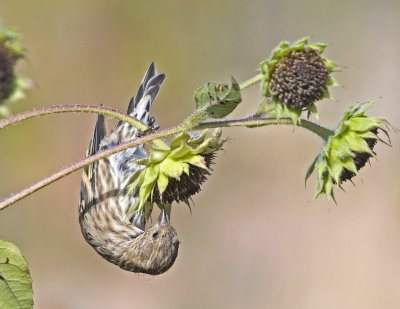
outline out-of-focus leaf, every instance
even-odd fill
[[[4,240],[0,240],[0,308],[5,309],[24,309],[33,308],[33,301],[32,280],[30,276],[28,266],[26,261],[17,247],[13,244]]]

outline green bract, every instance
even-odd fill
[[[192,195],[200,191],[200,187],[210,173],[213,160],[216,151],[220,149],[224,141],[221,138],[222,130],[218,129],[208,134],[208,130],[201,132],[194,132],[190,135],[187,133],[179,133],[168,145],[163,142],[159,141],[149,146],[149,151],[148,158],[136,160],[136,162],[146,167],[133,175],[129,188],[130,192],[135,192],[138,196],[137,202],[133,206],[133,210],[139,210],[145,208],[147,214],[149,217],[153,203],[160,205],[170,204],[174,201],[178,202],[183,201],[189,204],[189,200]]]
[[[378,136],[378,131],[382,131],[389,137],[387,130],[391,126],[386,120],[365,115],[366,111],[374,102],[368,102],[366,103],[360,103],[350,107],[345,113],[336,129],[328,139],[324,147],[309,168],[306,175],[306,181],[315,169],[317,175],[316,190],[316,197],[322,194],[334,198],[333,191],[334,184],[340,186],[343,181],[351,180],[368,161],[372,156],[376,155],[373,149],[377,141],[382,141]]]
[[[29,79],[15,73],[14,70],[17,60],[23,58],[25,54],[25,50],[22,46],[20,40],[20,34],[15,29],[7,28],[3,28],[0,24],[0,116],[7,116],[9,112],[6,104],[20,99],[24,97],[24,90],[30,87],[31,83]]]
[[[315,102],[325,98],[330,98],[328,86],[332,86],[337,85],[336,80],[332,78],[331,74],[337,66],[334,62],[323,57],[322,55],[327,45],[322,43],[314,43],[310,44],[307,36],[291,44],[285,41],[280,43],[273,51],[271,57],[261,63],[261,72],[263,76],[262,87],[262,94],[266,100],[260,107],[257,114],[267,113],[272,116],[280,118],[283,117],[290,117],[296,125],[299,121],[302,111],[307,111],[310,113],[317,114]]]

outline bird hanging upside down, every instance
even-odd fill
[[[134,162],[135,159],[147,157],[143,144],[138,146],[125,150],[98,161],[85,168],[82,176],[79,211],[79,220],[82,233],[87,242],[105,259],[128,271],[158,275],[168,270],[173,264],[178,254],[179,242],[176,231],[169,223],[169,215],[166,209],[162,209],[157,223],[146,230],[146,216],[143,210],[132,212],[128,211],[138,197],[132,193],[128,193],[126,186],[132,175],[144,167]],[[155,128],[155,118],[150,115],[150,109],[164,79],[165,74],[158,74],[153,62],[147,71],[135,97],[131,99],[127,112],[131,116],[136,118],[146,124],[151,128]],[[124,142],[131,141],[139,136],[138,130],[127,123],[119,122],[107,135],[104,116],[100,115],[97,120],[93,138],[88,146],[87,157]]]

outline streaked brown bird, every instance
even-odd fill
[[[173,264],[178,254],[179,242],[175,229],[170,225],[168,212],[163,208],[156,224],[146,230],[146,218],[144,210],[136,211],[131,214],[128,210],[135,202],[137,198],[134,193],[128,193],[127,185],[132,175],[144,167],[133,162],[134,159],[146,157],[146,152],[142,144],[115,154],[107,158],[100,160],[85,168],[82,176],[79,211],[79,221],[84,238],[102,257],[126,270],[154,275],[160,274],[168,270]],[[165,74],[158,74],[153,62],[147,71],[135,97],[130,100],[127,113],[146,124],[151,128],[155,128],[155,118],[150,115],[150,108],[165,78]],[[128,141],[135,139],[140,135],[137,129],[126,123],[120,121],[107,135],[104,116],[98,116],[93,137],[88,147],[87,156]]]

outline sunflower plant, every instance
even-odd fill
[[[86,157],[37,183],[18,192],[0,201],[1,210],[71,173],[84,167],[81,189],[80,217],[94,213],[93,220],[82,221],[81,225],[86,239],[90,241],[103,257],[115,256],[103,250],[109,244],[120,250],[116,247],[142,239],[166,249],[171,243],[176,249],[179,244],[176,234],[169,221],[173,203],[185,202],[190,208],[192,196],[201,191],[201,187],[213,170],[216,156],[224,146],[228,136],[227,129],[231,127],[242,127],[254,129],[272,125],[286,125],[304,128],[321,137],[323,145],[306,173],[306,181],[314,172],[316,176],[315,197],[324,195],[329,199],[334,199],[335,188],[342,186],[344,182],[353,180],[370,159],[377,156],[375,145],[379,142],[391,145],[389,133],[398,131],[384,118],[367,115],[367,111],[373,102],[359,103],[349,106],[333,130],[309,119],[310,115],[318,116],[316,104],[331,97],[330,88],[339,84],[332,75],[338,70],[338,64],[326,57],[327,44],[313,43],[306,37],[293,42],[283,41],[273,50],[268,58],[261,61],[257,75],[240,84],[232,75],[227,82],[207,82],[194,92],[194,112],[175,126],[161,130],[155,123],[155,119],[150,113],[150,107],[165,78],[165,74],[157,74],[154,63],[150,65],[136,96],[131,99],[127,114],[109,107],[94,105],[62,105],[40,108],[13,116],[9,116],[8,103],[21,98],[31,83],[15,71],[16,62],[24,58],[26,53],[17,30],[0,26],[0,115],[7,118],[0,120],[0,129],[34,117],[65,112],[86,112],[100,114]],[[0,297],[0,308],[15,308],[15,303],[11,296],[17,295],[16,302],[25,302],[28,309],[32,306],[32,287],[28,269],[22,255],[12,244],[0,240],[0,258],[0,278],[5,287]],[[260,87],[258,106],[249,116],[232,118],[238,105],[242,103],[242,92],[257,83]],[[146,220],[150,217],[155,205],[162,209],[158,225],[146,230]],[[160,227],[169,227],[174,237],[170,242],[163,243],[158,240]],[[103,116],[113,117],[120,120],[114,129],[107,135]],[[111,198],[110,207],[101,209],[107,213],[96,212],[100,198]],[[105,242],[110,238],[106,231],[110,234],[129,231],[118,241]],[[151,251],[152,246],[139,246],[146,250],[146,256],[159,256]],[[21,267],[20,272],[8,272],[15,266]],[[129,206],[121,208],[115,207],[127,201]],[[101,193],[98,188],[113,188]],[[154,269],[153,275],[161,273],[160,269]],[[172,264],[177,255],[177,250],[173,255]],[[112,215],[106,212],[118,211]]]
[[[15,72],[15,68],[19,60],[24,59],[26,52],[21,42],[21,36],[16,29],[7,27],[0,24],[0,118],[9,115],[9,109],[7,105],[9,102],[13,102],[25,98],[25,90],[31,88],[31,81],[22,75]]]

